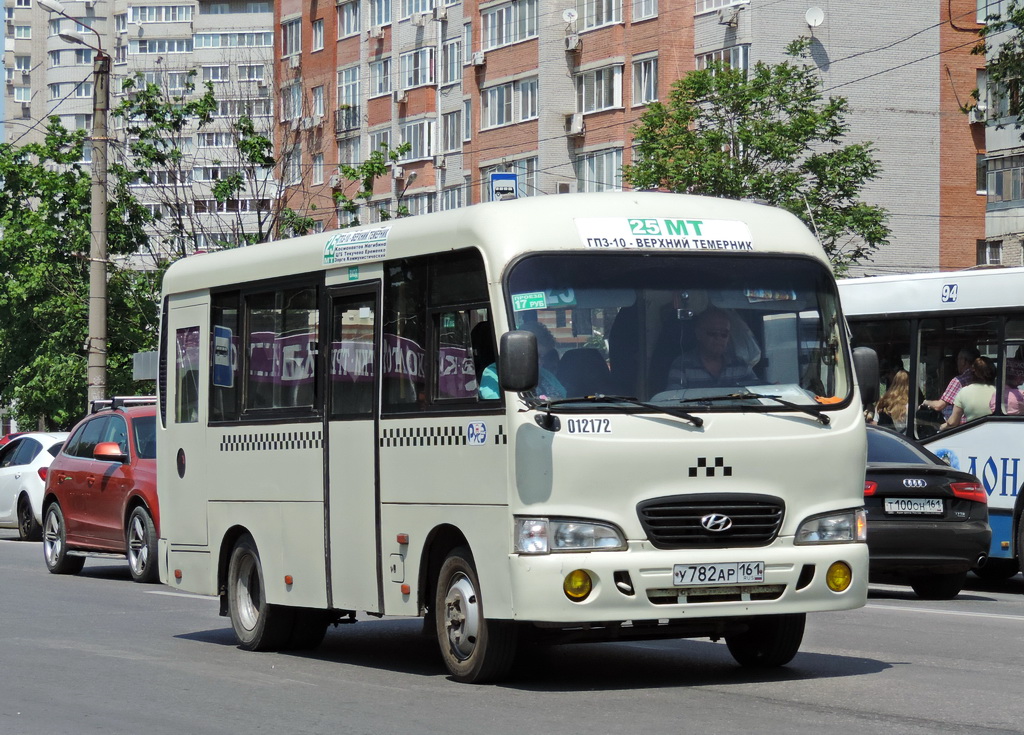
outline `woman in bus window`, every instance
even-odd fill
[[[1019,415],[1024,413],[1024,394],[1019,388],[1024,379],[1024,362],[1018,359],[1008,359],[1006,365],[1006,372],[1003,396],[1003,407],[1005,415]],[[995,396],[993,396],[990,406],[993,412],[995,411]]]
[[[876,406],[874,417],[874,423],[883,426],[889,426],[901,433],[905,433],[907,425],[909,387],[909,374],[904,370],[900,369],[895,372],[884,395],[880,398]]]
[[[971,365],[972,377],[972,383],[964,387],[959,391],[954,399],[953,409],[949,419],[939,428],[946,429],[955,427],[966,421],[971,421],[993,413],[991,402],[996,392],[995,383],[996,370],[994,364],[990,358],[982,356],[975,359]]]

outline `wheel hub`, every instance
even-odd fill
[[[466,575],[460,574],[451,581],[445,600],[445,628],[450,646],[455,656],[461,660],[468,659],[474,652],[477,641],[480,616],[478,597],[471,581]]]

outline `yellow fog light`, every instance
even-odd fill
[[[563,584],[563,589],[567,597],[574,602],[580,602],[586,599],[593,589],[593,582],[588,572],[578,569],[569,573],[565,578]]]
[[[852,582],[852,570],[848,564],[840,561],[832,563],[828,569],[826,576],[826,582],[830,590],[837,592],[842,592],[846,590]]]

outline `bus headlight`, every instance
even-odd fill
[[[866,541],[866,511],[862,508],[814,516],[806,520],[799,526],[794,540],[794,544],[820,544],[862,542]]]
[[[582,520],[537,518],[515,518],[515,552],[522,554],[544,554],[560,552],[599,551],[612,551],[625,549],[626,545],[622,535],[616,527],[610,524]]]

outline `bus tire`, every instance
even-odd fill
[[[17,516],[19,536],[20,540],[27,541],[38,541],[41,537],[41,526],[36,522],[28,496],[22,492],[19,498],[17,506]]]
[[[948,574],[938,574],[921,577],[910,578],[910,584],[915,593],[922,599],[929,600],[949,600],[957,597],[963,587],[966,580],[966,572]]]
[[[136,583],[151,583],[156,581],[158,576],[157,551],[157,535],[153,521],[146,509],[140,506],[135,508],[130,515],[126,531],[126,553],[132,578]]]
[[[806,613],[798,614],[769,615],[752,618],[746,631],[726,636],[727,647],[736,661],[743,666],[757,668],[767,668],[781,666],[790,662],[799,650],[804,632],[806,619]]]
[[[229,614],[236,637],[242,650],[267,651],[278,650],[286,646],[292,633],[294,620],[294,611],[290,608],[268,604],[266,600],[264,577],[258,551],[252,536],[246,533],[237,541],[229,560],[227,589]]]
[[[486,618],[481,597],[478,577],[469,550],[463,546],[450,552],[440,570],[435,595],[436,634],[444,663],[455,680],[468,683],[482,683],[499,679],[508,673],[515,659],[517,644],[517,628],[513,622]]]
[[[981,579],[989,581],[1001,581],[1006,580],[1014,576],[1020,571],[1018,563],[1015,559],[989,558],[983,566],[973,570],[974,574]]]
[[[85,561],[84,557],[68,555],[65,520],[60,507],[57,503],[53,503],[47,509],[43,525],[43,546],[44,560],[49,571],[54,574],[77,574],[83,568]]]

